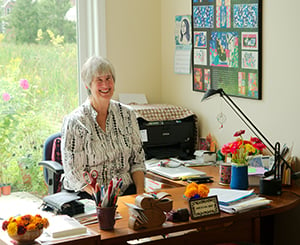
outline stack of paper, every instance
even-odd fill
[[[83,234],[87,233],[87,229],[84,225],[80,224],[77,220],[67,215],[56,215],[58,216],[53,216],[49,218],[49,226],[50,227],[45,230],[46,233],[53,238],[57,238],[82,234]]]
[[[215,194],[218,198],[220,210],[221,210],[228,213],[238,213],[243,212],[270,204],[271,200],[261,197],[254,193],[254,190],[239,190],[229,189],[215,188],[211,188],[209,194],[209,196],[214,196]]]

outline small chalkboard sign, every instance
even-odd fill
[[[189,200],[189,204],[191,216],[192,219],[202,218],[201,217],[217,214],[221,213],[220,212],[219,205],[217,196],[211,196],[209,197],[203,198],[191,199]]]

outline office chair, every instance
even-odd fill
[[[61,157],[61,151],[60,147],[61,139],[60,141],[61,133],[55,133],[48,137],[45,142],[43,148],[43,157],[41,162],[39,162],[39,165],[43,166],[44,177],[45,181],[48,186],[48,194],[53,194],[61,191],[61,176],[64,171],[63,169]]]

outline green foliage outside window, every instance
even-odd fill
[[[52,41],[46,45],[42,44],[28,44],[18,45],[4,41],[2,34],[0,45],[0,134],[0,183],[11,183],[13,191],[18,191],[22,190],[31,192],[42,196],[47,193],[47,189],[44,183],[43,173],[41,167],[37,164],[42,158],[42,148],[45,140],[50,134],[60,131],[63,116],[72,111],[78,104],[77,63],[77,57],[76,44],[65,44],[55,35],[52,36]],[[61,45],[53,45],[58,43]]]

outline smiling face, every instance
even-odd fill
[[[91,83],[91,95],[93,99],[93,100],[100,101],[104,99],[105,100],[109,100],[112,98],[114,91],[114,85],[115,85],[113,77],[111,74],[107,74],[105,75],[98,75],[94,77]]]

